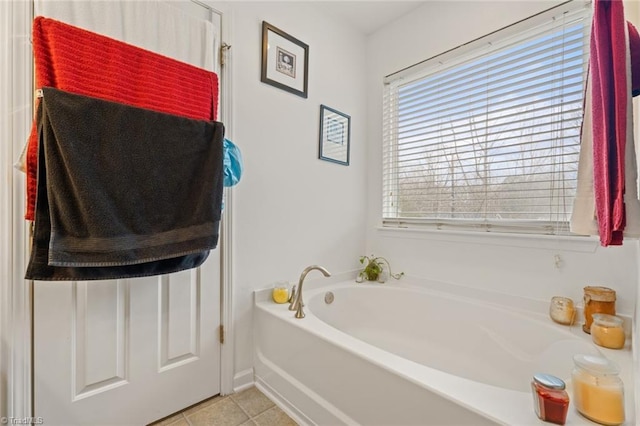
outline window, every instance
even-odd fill
[[[385,226],[428,226],[538,233],[567,233],[576,185],[582,115],[583,89],[588,57],[590,9],[582,2],[569,11],[556,9],[526,20],[385,78],[383,125],[383,222]]]

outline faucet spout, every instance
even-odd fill
[[[315,265],[311,265],[306,268],[302,271],[296,291],[295,297],[292,301],[289,307],[289,310],[296,311],[295,317],[300,319],[305,317],[303,309],[304,304],[302,297],[302,291],[304,279],[306,278],[307,274],[313,270],[317,270],[321,272],[326,278],[331,276],[330,272],[321,266]]]

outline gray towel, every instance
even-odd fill
[[[217,244],[222,199],[223,165],[222,143],[225,129],[221,123],[194,120],[70,93],[44,87],[39,116],[39,156],[38,189],[33,246],[25,278],[40,280],[79,280],[124,278],[162,274],[199,266]]]

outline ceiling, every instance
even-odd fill
[[[348,23],[366,35],[373,33],[378,29],[419,7],[425,4],[427,1],[401,1],[387,0],[385,1],[329,1],[317,2],[320,7],[326,12]]]

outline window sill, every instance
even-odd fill
[[[599,246],[599,238],[589,236],[568,236],[523,234],[473,231],[463,231],[427,229],[412,227],[403,228],[378,226],[377,231],[382,238],[410,239],[422,239],[426,240],[470,244],[494,245],[499,246],[567,251],[589,253],[595,252]]]

